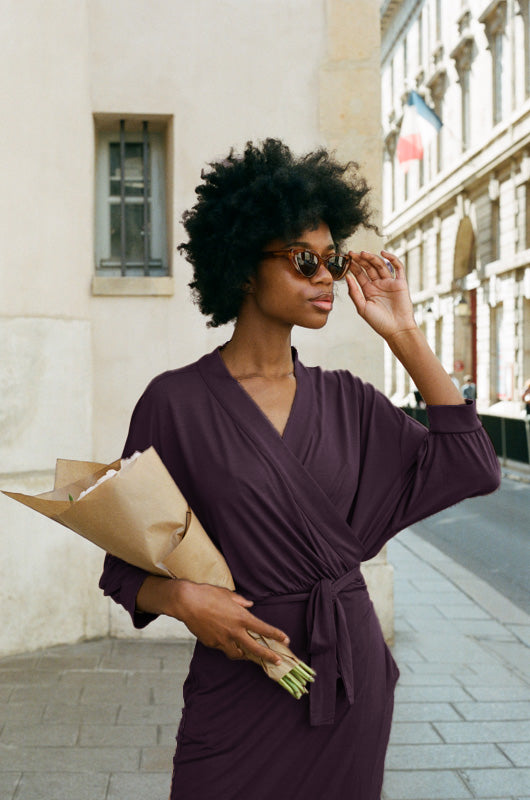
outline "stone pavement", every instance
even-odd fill
[[[387,757],[383,800],[451,800],[455,798],[480,798],[484,800],[530,800],[530,666],[528,656],[530,617],[411,531],[404,532],[389,544],[389,560],[395,567],[396,639],[394,654],[401,670],[391,740]],[[103,639],[0,659],[0,800],[167,800],[174,743],[182,703],[181,688],[192,648],[192,642]]]

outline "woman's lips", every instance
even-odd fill
[[[322,295],[311,299],[310,301],[312,304],[325,311],[331,311],[333,306],[333,300],[332,296],[326,295]]]

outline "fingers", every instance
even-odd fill
[[[231,592],[231,597],[236,603],[243,607],[247,608],[253,606],[253,601],[245,598],[235,592]]]
[[[348,293],[353,302],[358,313],[362,315],[365,308],[366,302],[364,295],[359,285],[359,279],[350,274],[346,274],[346,279],[348,287]],[[368,281],[368,279],[365,275],[363,280]]]
[[[404,276],[404,266],[400,259],[395,255],[385,250],[381,250],[381,253],[384,258],[388,260],[393,267],[396,279]]]
[[[364,283],[380,279],[397,278],[403,274],[403,265],[397,257],[387,251],[382,250],[380,256],[363,250],[359,253],[350,252],[352,259],[352,270],[362,288]]]
[[[247,631],[245,635],[245,640],[242,646],[242,648],[245,652],[250,660],[263,660],[273,664],[278,665],[281,663],[281,658],[279,654],[275,652],[261,639],[256,639]],[[284,644],[288,644],[288,640],[283,642]]]
[[[246,622],[246,626],[250,631],[283,643],[287,645],[289,644],[289,637],[281,630],[269,624],[257,617],[250,614],[250,619]]]

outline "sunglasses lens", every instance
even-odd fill
[[[335,280],[342,278],[345,273],[348,263],[348,259],[346,256],[340,255],[335,254],[330,257],[327,262],[327,267],[333,278]]]
[[[307,250],[305,251],[301,251],[295,254],[295,259],[298,267],[302,275],[306,277],[312,277],[317,271],[319,262],[316,254]]]

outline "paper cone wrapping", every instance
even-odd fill
[[[34,496],[9,492],[5,494],[67,527],[112,554],[151,573],[210,583],[233,590],[234,583],[226,561],[204,530],[153,447],[149,447],[135,459],[124,464],[119,460],[107,465],[89,462],[57,459],[54,491]],[[79,495],[103,476],[111,468],[118,472],[78,500]]]
[[[211,584],[234,590],[235,585],[228,566],[221,552],[216,548],[170,475],[154,448],[150,447],[133,459],[119,460],[107,465],[92,462],[58,459],[56,465],[54,490],[34,496],[4,491],[6,495],[67,527],[112,554],[153,574]],[[282,656],[282,663],[277,666],[258,658],[253,658],[274,681],[282,678],[301,660],[285,645],[249,630],[250,636]],[[110,468],[117,472],[79,499],[81,493],[95,484]]]

